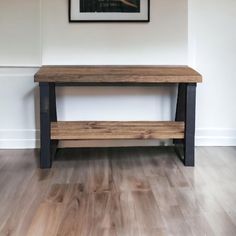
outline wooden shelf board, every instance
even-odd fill
[[[35,82],[42,82],[65,83],[100,83],[102,84],[111,83],[115,85],[121,83],[131,83],[135,84],[140,83],[144,83],[148,84],[153,83],[198,83],[202,82],[202,76],[198,72],[191,68],[187,66],[42,66],[35,76]]]
[[[51,139],[56,140],[114,140],[137,139],[143,140],[146,139],[184,139],[184,122],[179,122],[159,121],[155,122],[143,121],[126,121],[124,122],[114,121],[66,121],[65,122],[61,121],[59,122],[51,122]]]

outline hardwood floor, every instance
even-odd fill
[[[94,236],[148,236],[171,235],[189,236],[214,235],[230,236],[236,235],[236,147],[220,148],[196,148],[196,168],[184,167],[175,154],[172,148],[145,147],[141,148],[68,149],[60,150],[51,170],[39,170],[37,161],[38,157],[38,151],[30,150],[0,150],[0,235],[39,236],[69,235]]]

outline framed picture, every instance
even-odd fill
[[[69,0],[69,21],[72,22],[150,22],[150,0]]]

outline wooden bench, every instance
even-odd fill
[[[184,152],[183,163],[187,166],[194,166],[195,113],[196,91],[196,84],[202,82],[202,76],[194,70],[186,66],[42,66],[35,76],[35,82],[39,82],[40,92],[40,121],[41,141],[40,168],[50,168],[56,152],[57,146],[59,140],[105,140],[152,139],[173,139],[175,144],[182,144]],[[159,84],[178,84],[178,94],[175,121],[134,121],[123,122],[113,121],[89,121],[67,122],[57,121],[55,86],[156,86]]]

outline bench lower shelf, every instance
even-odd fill
[[[154,122],[150,121],[127,121],[123,122],[115,121],[61,121],[57,122],[51,122],[51,139],[54,140],[114,140],[137,139],[184,139],[184,122],[157,121]]]

